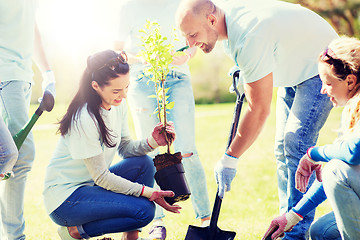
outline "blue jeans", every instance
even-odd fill
[[[339,232],[342,237],[337,239],[349,240],[360,238],[360,169],[360,165],[350,165],[340,160],[334,159],[326,164],[323,170],[323,183],[325,192],[333,210]]]
[[[84,186],[77,189],[55,210],[50,215],[51,219],[60,226],[76,226],[82,238],[87,239],[91,237],[100,236],[109,233],[126,232],[135,230],[143,227],[150,223],[154,217],[155,208],[154,203],[143,197],[136,197],[112,192],[95,185],[96,186]],[[144,156],[129,158],[125,159],[110,167],[110,171],[115,174],[131,181],[146,185],[152,188],[154,181],[154,177],[155,171],[152,160],[148,155]]]
[[[180,152],[184,155],[188,154],[188,156],[183,158],[182,162],[185,170],[185,174],[191,193],[191,199],[196,218],[202,219],[211,215],[205,172],[199,158],[195,143],[195,106],[193,92],[190,79],[187,75],[173,71],[170,71],[166,79],[165,87],[170,88],[168,92],[169,97],[168,102],[175,102],[174,106],[167,115],[167,120],[174,122],[176,133],[176,138],[173,144],[175,152]],[[148,97],[155,94],[155,90],[154,83],[150,81],[148,85],[149,78],[143,77],[138,79],[139,73],[132,73],[131,82],[128,93],[128,98],[135,126],[137,138],[142,139],[150,136],[154,127],[159,121],[157,117],[153,112],[157,106],[155,98]],[[155,219],[159,219],[165,217],[163,209],[157,206],[156,209]],[[152,156],[155,156],[158,152],[154,151]]]
[[[24,195],[26,182],[28,173],[31,169],[35,155],[35,148],[32,134],[31,131],[25,140],[20,150],[18,159],[13,169],[15,176],[7,180],[0,183],[1,226],[3,227],[3,231],[0,234],[4,233],[6,235],[0,236],[0,239],[22,240],[25,239],[24,231],[25,225],[25,221],[23,216],[24,204]],[[11,81],[0,83],[0,107],[1,115],[11,134],[14,135],[26,124],[29,119],[28,115],[30,103],[32,87],[30,83],[23,81]]]
[[[16,146],[11,135],[4,122],[2,118],[0,116],[0,174],[11,172],[17,160],[18,156],[18,151]]]
[[[303,194],[295,188],[295,175],[300,158],[305,154],[308,148],[315,145],[318,138],[319,132],[326,120],[332,108],[332,104],[327,96],[320,93],[322,84],[319,76],[315,76],[294,87],[279,88],[277,98],[276,115],[275,155],[277,162],[277,167],[278,187],[280,203],[280,214],[289,211],[302,198]],[[284,239],[297,239],[301,240],[309,238],[307,232],[314,217],[315,210],[307,214],[301,222],[295,226],[291,232],[285,234]],[[313,183],[314,176],[311,177],[308,188]]]
[[[335,213],[331,212],[321,217],[315,222],[311,225],[310,230],[310,235],[312,240],[341,240],[340,232],[339,232],[334,214]]]

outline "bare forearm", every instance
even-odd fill
[[[247,110],[239,125],[237,133],[230,146],[227,152],[230,155],[238,158],[252,145],[259,135],[262,129],[269,114],[265,112],[252,112]]]
[[[43,45],[38,27],[37,28],[37,24],[35,27],[35,32],[34,51],[34,59],[37,65],[43,73],[44,72],[51,69],[47,59]]]

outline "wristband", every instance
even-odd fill
[[[155,191],[155,189],[148,187],[143,185],[143,188],[142,193],[143,194],[139,195],[147,198],[150,198]]]
[[[153,136],[151,134],[151,136],[147,138],[147,142],[149,146],[153,149],[158,148],[156,147],[160,147],[159,146]]]
[[[310,154],[311,150],[315,147],[310,147],[309,149],[308,147],[307,154],[306,152],[308,159],[307,160],[314,164],[319,164],[319,163],[315,161],[311,158]]]

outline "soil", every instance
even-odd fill
[[[175,164],[181,163],[182,157],[181,152],[178,152],[174,154],[167,153],[156,155],[154,159],[153,160],[157,171],[158,171],[169,166],[171,166]]]

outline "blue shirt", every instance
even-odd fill
[[[224,9],[227,28],[228,40],[224,41],[225,50],[239,67],[241,80],[245,83],[251,83],[260,79],[273,72],[274,87],[289,87],[297,85],[306,80],[318,74],[317,65],[317,60],[320,54],[334,38],[339,37],[330,25],[325,20],[315,13],[296,4],[287,3],[282,1],[268,0],[245,0],[237,1],[230,1],[220,8]]]

